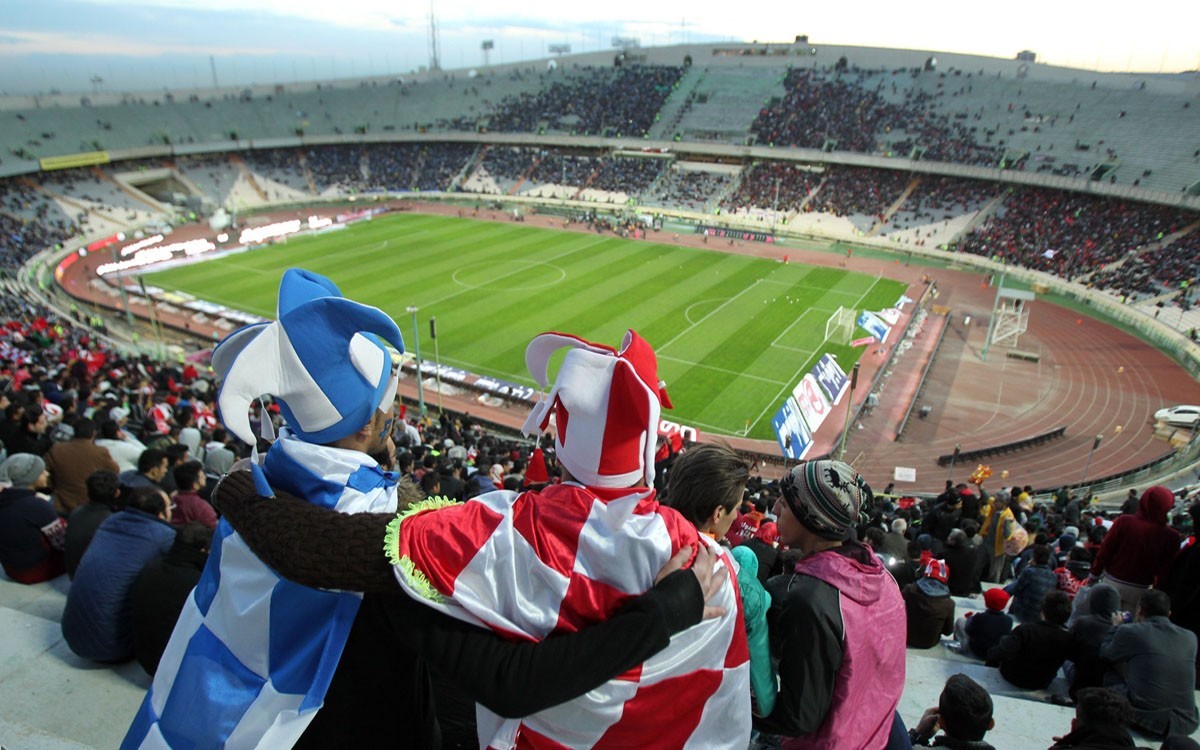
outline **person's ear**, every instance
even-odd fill
[[[995,726],[995,722],[994,718],[990,718],[992,719],[989,719],[987,728],[990,732]]]

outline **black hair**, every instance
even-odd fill
[[[1169,616],[1171,609],[1171,603],[1169,595],[1164,591],[1157,589],[1152,589],[1144,593],[1139,604],[1139,608],[1145,617],[1150,617],[1159,616],[1164,617]]]
[[[1062,626],[1066,624],[1071,615],[1072,607],[1071,600],[1064,591],[1052,591],[1047,593],[1043,601],[1041,611],[1046,622],[1052,625]]]
[[[115,508],[120,491],[120,482],[117,474],[108,470],[97,470],[87,477],[85,482],[87,495],[89,502],[104,504]]]
[[[162,491],[153,487],[142,486],[134,489],[130,492],[125,508],[136,509],[154,516],[159,516],[166,513],[166,502],[162,495]]]
[[[187,455],[190,449],[187,445],[179,443],[173,443],[168,445],[163,449],[169,461],[169,465],[173,465],[180,461],[183,457]]]
[[[197,460],[190,460],[176,465],[172,471],[177,490],[194,490],[198,485],[200,476],[204,473],[204,466]]]
[[[176,533],[176,542],[183,545],[205,552],[210,551],[213,534],[213,530],[202,523],[193,521],[178,529]]]
[[[993,703],[986,689],[966,675],[960,673],[951,676],[946,682],[939,699],[939,715],[946,734],[955,739],[973,742],[982,740],[989,729],[993,716]]]
[[[1080,689],[1076,696],[1076,718],[1081,725],[1115,724],[1121,726],[1127,725],[1133,718],[1133,709],[1126,698],[1110,689],[1098,687]]]
[[[428,495],[433,493],[440,485],[440,473],[433,471],[428,471],[422,476],[420,485],[422,492]]]
[[[883,530],[874,526],[870,526],[865,533],[865,538],[867,542],[873,549],[878,550],[882,547],[885,538],[885,534]]]
[[[144,474],[160,466],[167,457],[167,453],[160,449],[152,448],[148,448],[140,454],[137,464],[137,472]]]
[[[96,432],[96,426],[93,420],[82,417],[78,417],[70,421],[76,439],[90,439],[94,437]]]
[[[1051,549],[1044,543],[1034,544],[1032,551],[1032,562],[1036,565],[1045,565],[1050,561]]]
[[[107,421],[101,422],[99,426],[99,432],[102,439],[116,439],[120,428],[119,424],[116,422],[108,419]]]

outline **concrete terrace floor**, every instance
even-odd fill
[[[60,634],[60,620],[69,583],[64,576],[42,585],[24,586],[0,577],[0,717],[0,746],[7,750],[68,750],[117,748],[151,681],[135,661],[114,667],[94,664],[73,655]],[[1066,683],[1060,676],[1048,691],[1033,693],[1018,690],[1004,681],[997,671],[940,646],[927,651],[908,651],[906,685],[899,710],[907,725],[914,726],[925,709],[935,705],[946,678],[962,671],[986,687],[994,700],[996,728],[985,738],[999,750],[1022,750],[1050,747],[1053,737],[1068,733],[1074,709],[1046,702],[1050,693],[1066,694]],[[982,609],[982,600],[956,599],[959,612]],[[1161,743],[1142,738],[1139,745],[1156,749]]]

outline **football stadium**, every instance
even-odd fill
[[[410,73],[229,85],[183,87],[0,95],[0,251],[4,288],[0,619],[0,745],[7,748],[396,747],[897,748],[1192,747],[1200,736],[1196,697],[1200,411],[1200,74],[1109,72],[1045,63],[1032,51],[996,56],[791,41],[642,44],[615,36],[611,48],[490,64],[439,66],[432,9],[433,61]],[[697,554],[686,572],[655,574],[689,543],[716,554],[712,577]]]

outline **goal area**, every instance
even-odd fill
[[[857,315],[855,310],[840,307],[826,320],[825,333],[825,340],[841,344],[849,344],[853,336],[855,327],[857,323]]]

